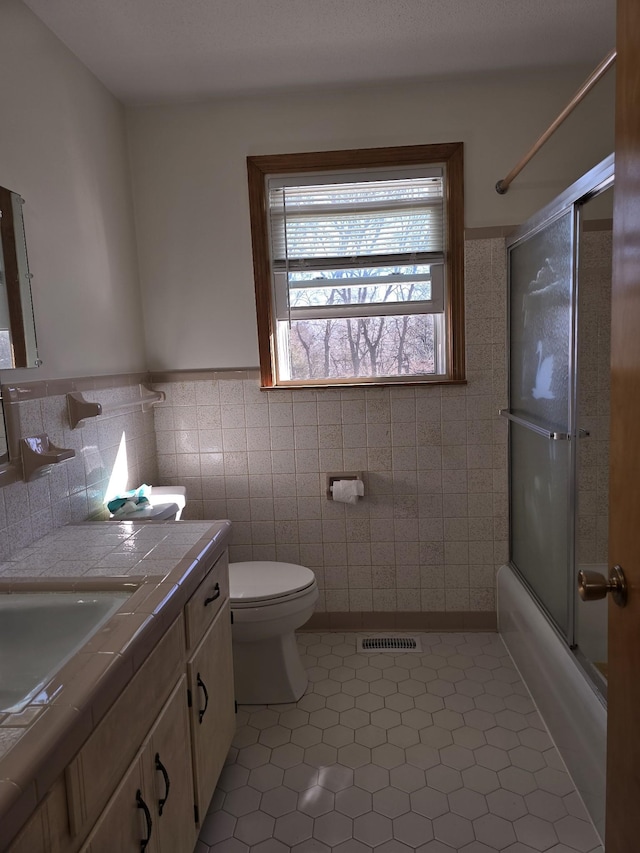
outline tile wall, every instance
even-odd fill
[[[46,433],[55,446],[75,449],[76,457],[53,466],[51,472],[28,483],[20,480],[0,489],[0,561],[56,527],[94,517],[106,517],[103,500],[117,460],[127,466],[122,469],[130,487],[146,482],[157,482],[156,453],[153,412],[143,412],[141,405],[125,413],[109,414],[109,409],[136,398],[139,394],[139,376],[128,375],[119,378],[109,377],[86,380],[29,383],[18,386],[3,385],[5,415],[8,422],[10,441],[14,446],[18,438]],[[71,430],[68,417],[66,391],[81,390],[86,399],[102,402],[104,415],[87,421],[85,426]]]
[[[166,402],[154,408],[160,482],[188,486],[188,518],[230,518],[234,523],[231,560],[272,559],[301,563],[314,569],[321,591],[319,610],[337,614],[376,612],[381,617],[399,613],[491,613],[495,612],[494,575],[507,556],[506,428],[496,411],[506,404],[506,279],[504,238],[467,240],[466,245],[466,324],[467,384],[338,390],[260,391],[256,373],[158,375],[153,387],[166,392]],[[367,497],[356,506],[335,503],[325,498],[327,472],[364,471]]]

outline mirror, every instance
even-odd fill
[[[0,370],[35,367],[39,365],[27,253],[22,211],[23,199],[16,193],[0,186]]]
[[[39,366],[28,261],[22,211],[23,199],[16,193],[0,186],[0,371]],[[9,462],[4,413],[3,409],[0,413],[0,470]]]

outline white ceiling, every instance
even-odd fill
[[[116,96],[125,102],[166,102],[297,87],[345,85],[428,78],[519,68],[535,68],[585,63],[595,66],[615,44],[615,0],[25,0],[26,4]]]

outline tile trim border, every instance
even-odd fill
[[[520,226],[514,225],[497,225],[495,226],[489,226],[466,228],[464,234],[464,241],[469,241],[504,238],[509,237],[514,230]],[[584,220],[584,231],[607,231],[612,229],[612,219],[603,218],[605,219]]]
[[[258,367],[243,368],[174,370],[150,371],[150,382],[155,383],[201,381],[219,381],[230,380],[239,381],[260,378],[260,371]]]
[[[497,225],[495,226],[489,226],[470,228],[465,229],[464,237],[465,241],[483,240],[488,239],[505,238],[519,226],[513,225]]]
[[[5,403],[18,403],[30,400],[62,395],[76,391],[85,391],[137,385],[150,382],[150,374],[146,372],[133,372],[129,373],[43,380],[25,381],[13,383],[5,383],[1,384],[2,398]]]
[[[491,611],[410,612],[391,611],[387,612],[363,611],[361,612],[316,612],[299,631],[337,630],[348,631],[373,630],[464,631],[497,631],[497,612]]]

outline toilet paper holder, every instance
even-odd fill
[[[326,476],[326,495],[328,500],[333,500],[332,486],[335,481],[344,480],[362,480],[364,484],[364,476],[362,471],[355,472],[328,473]]]

